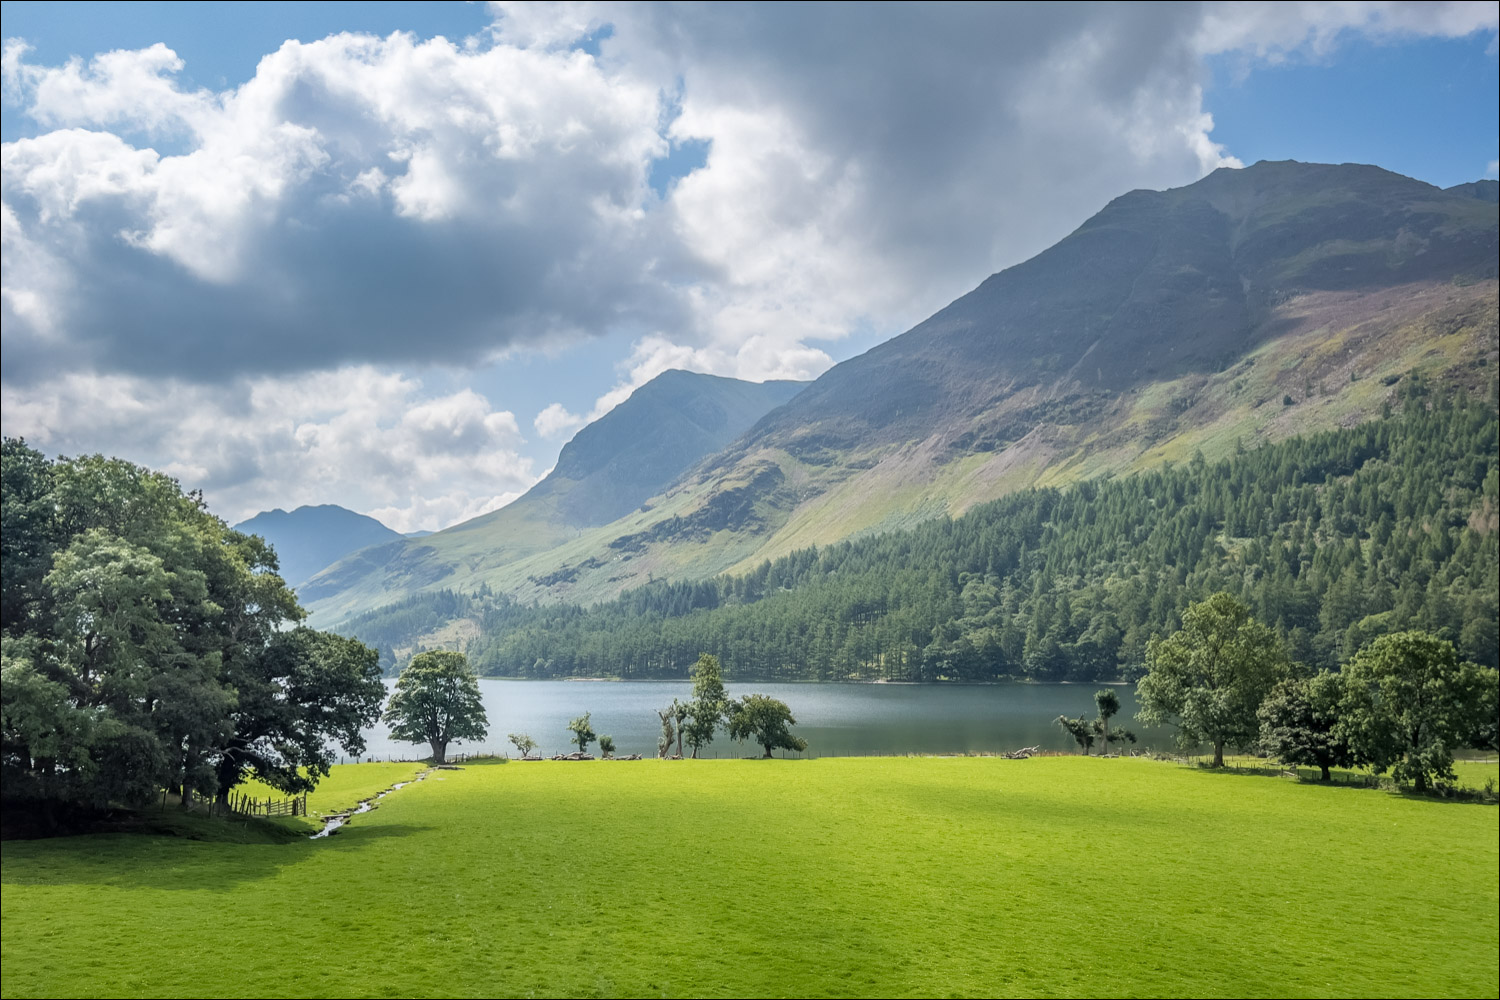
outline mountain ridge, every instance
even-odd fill
[[[1217,172],[1183,188],[1122,194],[1051,249],[989,278],[912,329],[834,367],[643,505],[614,521],[509,563],[491,563],[481,583],[524,600],[598,601],[649,580],[739,572],[796,549],[951,515],[1016,489],[1123,473],[1203,451],[1213,457],[1245,444],[1358,421],[1376,414],[1402,378],[1420,372],[1479,391],[1496,360],[1496,211],[1484,183],[1444,190],[1374,167],[1280,162]]]
[[[351,589],[372,583],[375,593],[392,593],[391,580],[401,587],[419,589],[453,581],[459,574],[445,559],[452,555],[470,575],[482,575],[490,566],[526,559],[635,510],[708,454],[718,451],[768,410],[799,393],[806,383],[782,380],[759,383],[670,369],[651,380],[604,416],[579,430],[562,448],[553,470],[524,495],[506,506],[419,539],[394,539],[351,554],[315,575],[299,593],[323,621]]]

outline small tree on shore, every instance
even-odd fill
[[[519,754],[522,758],[529,757],[532,750],[536,748],[537,744],[528,734],[522,733],[512,733],[508,735],[508,739],[516,748]]]
[[[683,757],[683,745],[686,733],[686,724],[691,712],[691,705],[675,699],[670,708],[676,729],[677,757]]]
[[[658,759],[666,759],[670,754],[676,739],[676,730],[674,724],[674,705],[657,711],[662,725],[662,730],[658,742]]]
[[[725,718],[730,703],[722,679],[722,671],[717,657],[703,652],[692,668],[693,700],[689,703],[685,727],[679,726],[680,731],[685,728],[685,741],[692,750],[692,757],[696,759],[701,749],[711,743],[718,726]]]
[[[1111,739],[1122,742],[1136,743],[1137,736],[1128,729],[1118,728],[1112,733],[1110,727],[1110,720],[1120,710],[1120,702],[1117,694],[1109,689],[1101,689],[1094,695],[1098,714],[1094,726],[1102,741],[1102,754],[1108,754]]]
[[[611,735],[599,735],[598,741],[601,753],[604,758],[611,758],[616,748],[615,743]]]
[[[595,733],[591,726],[591,713],[586,711],[583,716],[575,718],[568,723],[567,729],[574,734],[570,741],[578,746],[580,753],[587,753],[589,744],[597,738]]]
[[[1095,741],[1095,726],[1093,722],[1081,716],[1073,720],[1064,715],[1059,715],[1054,722],[1076,741],[1082,753],[1087,756]]]
[[[764,748],[764,757],[770,758],[774,749],[781,748],[799,751],[806,749],[807,741],[791,734],[789,727],[796,724],[788,706],[783,702],[765,695],[751,694],[732,704],[729,725],[730,738],[737,740],[752,740]]]

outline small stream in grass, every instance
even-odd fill
[[[319,839],[329,837],[347,824],[353,816],[370,812],[377,807],[379,801],[394,792],[414,783],[425,780],[431,770],[424,770],[408,781],[397,782],[391,787],[368,799],[362,800],[353,808],[341,813],[332,814],[323,818],[324,825],[321,830],[311,835],[309,839]]]

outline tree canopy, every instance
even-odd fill
[[[1496,670],[1461,661],[1452,644],[1422,631],[1409,631],[1381,637],[1356,653],[1344,669],[1339,731],[1360,758],[1380,774],[1388,769],[1397,780],[1411,780],[1418,791],[1424,791],[1434,779],[1453,779],[1452,749],[1465,745],[1484,747],[1492,744],[1498,677]]]
[[[487,719],[475,674],[462,653],[440,650],[418,654],[399,676],[383,717],[394,739],[416,743],[428,742],[434,763],[444,763],[450,741],[483,740],[487,733]]]
[[[1295,677],[1284,679],[1270,692],[1258,711],[1261,729],[1260,748],[1287,764],[1301,764],[1320,767],[1322,781],[1330,780],[1332,767],[1345,767],[1356,763],[1357,759],[1344,728],[1339,725],[1341,700],[1344,693],[1343,677],[1330,671],[1321,671],[1310,677]]]
[[[681,731],[686,743],[692,750],[692,757],[696,758],[702,748],[711,743],[716,730],[728,711],[729,703],[718,658],[709,653],[702,653],[690,671],[693,694]]]
[[[383,692],[376,653],[353,640],[294,627],[305,615],[277,572],[277,556],[261,539],[231,530],[169,477],[122,461],[95,456],[50,461],[18,439],[3,442],[0,508],[0,632],[3,636],[3,762],[5,797],[101,805],[145,801],[167,786],[201,794],[221,794],[252,775],[289,793],[304,790],[326,773],[335,746],[356,754],[365,747],[359,731],[377,719]]]
[[[762,694],[749,694],[730,705],[729,736],[736,740],[752,740],[763,748],[765,757],[772,757],[774,749],[780,748],[798,751],[806,750],[807,741],[792,734],[789,728],[796,724],[789,708],[784,702]]]
[[[581,716],[575,718],[568,723],[567,728],[573,735],[569,741],[578,746],[578,752],[586,755],[590,743],[596,739],[597,735],[591,725],[591,712],[586,712]]]
[[[1191,746],[1206,740],[1214,746],[1214,766],[1222,766],[1225,745],[1249,746],[1260,733],[1257,712],[1273,685],[1288,672],[1287,657],[1275,633],[1253,617],[1249,608],[1225,592],[1189,606],[1183,615],[1183,627],[1168,638],[1155,638],[1147,645],[1147,672],[1138,683],[1139,717],[1152,724],[1176,723],[1181,743]]]

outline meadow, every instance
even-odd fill
[[[963,758],[486,763],[432,773],[327,840],[253,844],[121,833],[3,844],[3,995],[8,996],[487,996],[1220,995],[1435,996],[1496,994],[1500,871],[1495,807],[1145,761],[1070,757],[1023,760]],[[400,779],[399,765],[343,765],[314,797],[325,813]],[[1467,785],[1495,776],[1495,765],[1463,765]]]

